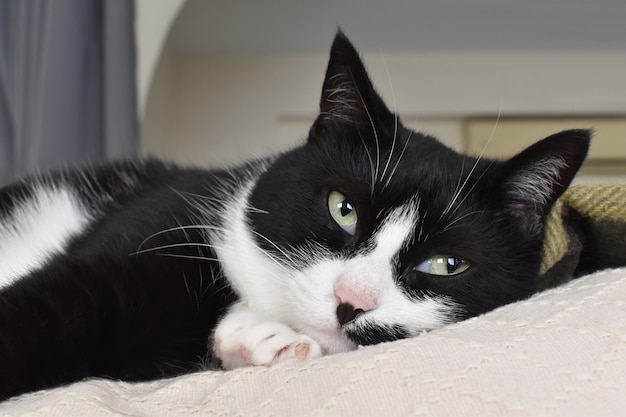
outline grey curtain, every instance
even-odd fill
[[[0,183],[5,183],[18,176],[88,161],[95,162],[135,155],[138,150],[138,129],[135,79],[134,0],[0,0]]]

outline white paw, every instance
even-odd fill
[[[215,332],[213,350],[224,369],[232,369],[245,366],[256,365],[269,366],[285,360],[297,360],[302,361],[322,356],[321,348],[317,342],[305,335],[299,334],[280,322],[272,321],[264,321],[253,313],[247,310],[240,309],[227,314],[218,325]]]

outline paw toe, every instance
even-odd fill
[[[320,357],[322,353],[319,344],[313,340],[305,336],[300,337],[303,339],[295,343],[294,348],[294,358],[301,361],[315,358]]]

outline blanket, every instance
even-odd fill
[[[576,279],[566,284],[543,292],[527,300],[502,307],[484,315],[413,338],[366,347],[353,352],[328,356],[305,363],[294,362],[282,363],[272,368],[252,367],[225,372],[211,371],[170,379],[138,384],[99,380],[86,381],[62,388],[30,394],[0,404],[0,416],[257,416],[439,416],[462,415],[491,416],[610,416],[623,415],[626,405],[626,268],[604,271]]]
[[[541,271],[543,278],[542,289],[549,288],[563,283],[575,277],[602,269],[626,266],[626,185],[571,186],[556,203],[547,218],[544,237],[543,260]]]

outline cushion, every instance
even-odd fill
[[[626,269],[610,269],[579,278],[564,285],[543,292],[527,300],[505,306],[484,315],[409,339],[362,348],[353,352],[328,356],[308,362],[285,362],[271,368],[253,367],[224,372],[211,371],[145,383],[129,383],[100,380],[89,380],[65,387],[25,395],[0,404],[0,416],[191,416],[448,416],[452,415],[577,416],[622,415],[626,407]]]

